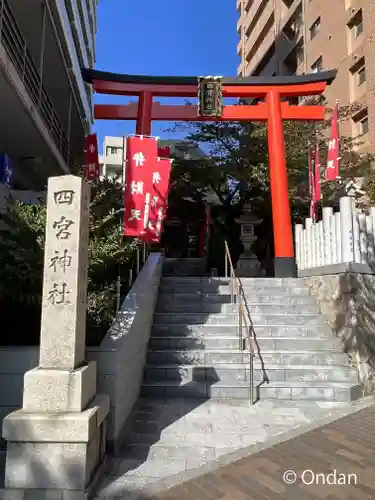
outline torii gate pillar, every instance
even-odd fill
[[[274,267],[275,276],[280,277],[293,277],[297,275],[297,270],[294,255],[293,235],[288,190],[288,184],[286,160],[282,112],[280,96],[276,91],[271,91],[267,96],[268,118],[269,175],[272,206],[273,227],[274,239],[274,250],[275,254]]]

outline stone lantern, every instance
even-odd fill
[[[241,255],[237,264],[237,274],[241,277],[256,277],[263,276],[264,272],[256,255],[252,250],[252,246],[257,239],[254,232],[255,227],[262,223],[263,219],[260,219],[251,213],[251,205],[248,201],[243,208],[243,214],[234,221],[241,225],[241,241],[244,246],[244,251]]]

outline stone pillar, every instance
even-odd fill
[[[27,372],[24,377],[23,405],[21,410],[12,413],[3,420],[3,437],[8,441],[6,458],[5,487],[10,500],[15,490],[28,493],[27,498],[38,500],[56,498],[59,492],[64,500],[86,499],[95,480],[100,473],[104,459],[105,433],[105,419],[109,410],[109,396],[96,394],[96,362],[85,362],[89,217],[90,187],[79,177],[69,175],[50,178],[48,184],[47,211],[39,366]]]

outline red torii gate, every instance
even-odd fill
[[[138,96],[138,103],[123,105],[95,104],[94,109],[94,119],[136,120],[136,134],[150,136],[152,121],[268,121],[269,167],[270,187],[272,206],[276,277],[292,277],[296,276],[292,227],[288,191],[288,183],[284,141],[283,120],[324,120],[326,107],[317,105],[291,105],[281,99],[285,98],[320,95],[336,76],[336,70],[306,75],[279,77],[210,77],[204,78],[194,77],[125,75],[87,69],[82,70],[85,82],[92,85],[94,91],[100,94]],[[199,107],[184,105],[164,105],[158,102],[153,102],[153,97],[175,97],[192,98],[199,96]],[[252,105],[221,106],[221,97],[227,98],[260,99],[265,100]]]

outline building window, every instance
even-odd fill
[[[361,135],[363,135],[367,134],[369,130],[368,118],[366,115],[364,118],[359,121],[359,131]]]
[[[363,66],[357,71],[356,76],[356,81],[358,86],[362,85],[366,80],[366,71],[365,66]]]
[[[356,133],[361,136],[367,135],[369,130],[368,117],[367,109],[364,109],[358,114],[354,117],[353,118],[354,123],[356,128]]]
[[[310,38],[311,40],[315,38],[318,33],[319,33],[321,24],[321,19],[320,17],[316,19],[316,20],[312,25],[310,28]]]
[[[352,23],[351,28],[353,34],[353,38],[355,39],[359,37],[363,32],[364,29],[363,24],[362,10],[361,9],[355,17]]]
[[[318,73],[322,71],[323,67],[323,59],[321,55],[313,64],[311,67],[311,72],[314,73]]]
[[[116,147],[107,146],[106,151],[106,155],[114,155],[119,154],[122,150],[122,148]]]

